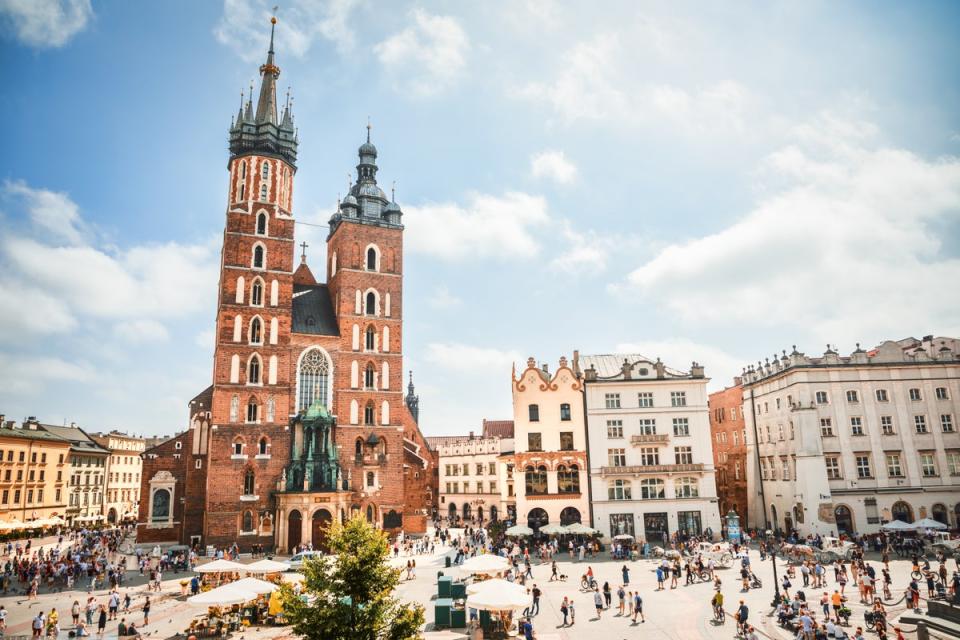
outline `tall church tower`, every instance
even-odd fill
[[[400,207],[377,185],[377,150],[370,140],[369,124],[366,141],[358,149],[357,179],[331,219],[327,245],[327,281],[340,329],[341,375],[335,382],[336,412],[338,416],[337,443],[343,451],[360,455],[369,441],[384,441],[377,445],[387,458],[373,458],[378,464],[372,469],[354,469],[351,480],[352,490],[376,495],[384,528],[391,529],[390,511],[403,514],[404,414],[402,351],[402,320],[403,230]]]
[[[293,178],[295,173],[298,141],[288,100],[279,118],[275,84],[281,71],[274,61],[274,17],[267,60],[260,68],[260,91],[255,107],[252,93],[242,105],[230,130],[229,187],[220,274],[208,463],[211,470],[206,476],[205,542],[214,544],[235,540],[270,545],[273,536],[272,493],[282,472],[285,453],[289,447],[288,416],[293,412],[289,361],[294,258]]]

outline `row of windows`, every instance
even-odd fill
[[[741,441],[741,433],[742,435],[742,441],[745,446],[747,442],[746,435],[746,429],[732,431],[733,446],[738,446]],[[715,439],[718,444],[726,444],[728,440],[726,431],[719,431],[715,433]]]
[[[888,477],[906,477],[905,465],[899,452],[885,452],[884,459]],[[919,458],[920,470],[923,477],[936,477],[940,475],[937,467],[936,454],[932,452],[919,452]],[[856,453],[854,457],[857,478],[864,479],[873,478],[871,454],[867,453]],[[836,480],[843,479],[843,474],[840,456],[828,456],[825,459],[828,478]],[[946,454],[949,476],[960,476],[960,452],[948,451]],[[764,466],[761,466],[761,476],[763,477]]]
[[[80,506],[81,504],[85,506],[92,504],[96,505],[102,503],[102,494],[96,492],[92,493],[71,493],[69,501],[70,506]],[[82,502],[81,499],[81,494],[82,496]]]
[[[660,449],[657,447],[642,447],[639,449],[641,466],[651,466],[661,464],[660,459]],[[622,467],[627,466],[626,455],[626,449],[622,448],[608,448],[608,466],[615,467]],[[692,446],[679,446],[674,448],[674,458],[675,464],[693,464]]]
[[[270,161],[266,159],[261,160],[259,201],[267,202],[269,195],[267,183],[270,177],[271,170]],[[246,161],[244,160],[239,163],[239,175],[238,186],[235,196],[235,201],[244,201],[247,195],[246,188],[247,168]],[[280,181],[278,185],[282,191],[284,195],[288,193],[292,183],[292,178],[289,168],[284,167],[284,170],[280,177]]]
[[[45,470],[39,470],[39,476],[37,476],[37,470],[30,469],[27,475],[28,482],[33,482],[37,481],[41,482],[45,482]],[[6,469],[3,473],[3,482],[12,482],[12,469]],[[16,482],[22,482],[24,477],[24,469],[20,469],[16,471]],[[57,470],[56,482],[62,482],[62,471]]]
[[[472,484],[468,482],[462,482],[462,493],[487,493],[494,494],[498,493],[497,484],[494,480],[487,483],[478,480],[475,484],[475,491],[471,490]],[[446,493],[451,494],[456,494],[461,493],[460,488],[460,483],[456,482],[445,482]],[[486,486],[489,491],[483,491]]]
[[[238,437],[234,440],[233,447],[233,455],[241,456],[242,455],[246,455],[246,443],[242,437]],[[261,437],[257,445],[257,455],[269,455],[270,445],[269,440],[265,437]]]
[[[547,495],[548,489],[547,476],[548,472],[546,466],[540,465],[536,467],[529,465],[525,468],[525,489],[526,495]],[[580,493],[580,478],[578,465],[574,464],[567,466],[562,464],[557,466],[556,474],[557,478],[557,490],[559,494],[570,493]]]
[[[539,432],[530,432],[528,435],[528,451],[543,451],[542,442],[542,434]],[[574,435],[572,431],[570,432],[560,432],[559,434],[561,451],[570,451],[574,450]]]
[[[529,421],[534,422],[539,422],[540,418],[540,406],[537,404],[530,404],[528,407],[528,413]],[[571,408],[569,403],[562,403],[560,406],[560,417],[561,421],[571,421]]]
[[[821,390],[815,392],[814,396],[816,404],[821,405],[830,404],[829,392]],[[854,389],[845,391],[846,401],[851,404],[859,404],[861,400],[859,391]],[[885,403],[890,402],[891,393],[886,389],[875,389],[875,395],[877,402]],[[918,402],[923,400],[921,388],[908,388],[908,397],[910,401]],[[934,397],[938,400],[949,400],[950,396],[947,387],[936,387]],[[769,403],[766,402],[756,404],[757,413],[769,413]],[[786,407],[792,407],[794,403],[792,395],[786,395]],[[781,406],[781,398],[775,398],[775,408],[779,410]]]
[[[449,464],[445,465],[445,475],[450,476],[456,476],[461,475],[466,476],[470,475],[470,463],[463,463],[462,465],[454,464]],[[490,462],[486,464],[482,463],[475,463],[475,475],[479,476],[484,475],[497,475],[496,462]],[[462,469],[462,475],[460,472]]]
[[[140,473],[118,473],[110,473],[108,482],[139,482],[140,478]]]
[[[856,436],[862,436],[866,435],[863,417],[853,415],[850,419],[850,434]],[[926,434],[930,432],[926,415],[919,414],[913,416],[913,423],[914,431],[918,434]],[[940,414],[939,419],[940,430],[944,433],[953,433],[955,429],[953,414]],[[881,434],[886,435],[896,435],[896,430],[892,416],[886,415],[880,417]],[[831,418],[820,418],[820,432],[823,437],[832,437],[837,435]],[[769,426],[768,429],[768,443],[769,441]]]
[[[604,393],[604,404],[606,409],[613,409],[622,408],[621,403],[621,393]],[[675,407],[682,407],[687,406],[686,391],[670,391],[670,406]],[[654,394],[651,392],[639,392],[637,399],[639,408],[647,408],[654,407]]]
[[[131,489],[120,490],[115,489],[108,491],[108,502],[118,502],[118,499],[125,502],[130,501],[136,501],[139,497],[139,490]]]
[[[15,451],[11,450],[4,451],[0,449],[0,462],[14,462]],[[17,462],[22,463],[26,461],[26,451],[20,451],[15,453],[17,454]],[[47,464],[47,452],[41,452],[39,456],[39,464]],[[31,452],[30,459],[31,464],[38,464],[38,452],[33,452]],[[64,461],[64,454],[59,454],[58,464],[62,464]]]
[[[82,466],[91,466],[98,467],[105,466],[106,459],[104,458],[81,456],[71,456],[70,463],[73,467]]]
[[[729,420],[737,420],[737,407],[732,406],[730,407],[718,407],[714,409],[714,418],[715,422],[720,423],[726,419],[727,411],[729,411]]]
[[[672,432],[675,437],[685,437],[690,436],[689,418],[672,418]],[[623,421],[620,419],[606,421],[607,435],[607,439],[621,439],[624,437],[623,426]],[[639,420],[639,431],[640,435],[657,435],[657,427],[655,418],[644,418]]]
[[[25,504],[43,504],[44,500],[44,488],[37,489],[27,489],[25,494],[19,489],[13,489],[13,499],[10,503],[11,491],[5,488],[0,495],[0,504],[6,505],[10,504],[17,505],[21,504],[21,497],[26,496]],[[59,503],[62,494],[60,489],[55,489],[55,503]]]
[[[657,478],[648,478],[639,480],[640,498],[645,500],[652,499],[665,499],[666,495],[664,480]],[[632,481],[628,479],[619,479],[611,481],[608,485],[608,501],[633,500],[633,492]],[[681,477],[674,480],[674,498],[699,498],[699,484],[697,479],[692,477]]]

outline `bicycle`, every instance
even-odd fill
[[[915,580],[925,580],[931,577],[934,584],[939,583],[940,579],[939,574],[933,571],[911,571],[911,577]]]
[[[581,590],[588,591],[592,591],[597,588],[598,584],[595,578],[590,576],[585,575],[581,577],[580,586]]]

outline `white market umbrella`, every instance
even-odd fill
[[[468,573],[476,574],[493,573],[507,571],[511,566],[507,559],[500,556],[489,554],[483,554],[468,559],[460,565],[460,569]]]
[[[509,528],[505,532],[507,536],[528,536],[533,535],[533,530],[527,526],[521,525],[516,525]]]
[[[198,573],[217,573],[238,572],[242,572],[246,570],[247,566],[242,564],[223,559],[221,559],[202,565],[198,566],[193,570]]]
[[[613,537],[614,540],[633,541],[635,537],[629,534],[619,534]]]
[[[251,577],[247,577],[228,584],[243,591],[250,591],[260,595],[271,593],[279,587],[271,582]]]
[[[497,590],[512,591],[524,597],[529,597],[525,588],[518,584],[505,580],[497,578],[473,583],[467,586],[466,591],[468,596],[477,594],[487,590]]]
[[[264,559],[244,566],[247,573],[274,573],[287,571],[291,567],[284,563],[268,559]]]
[[[565,527],[567,533],[571,534],[575,534],[588,535],[598,532],[594,529],[581,523],[573,523]]]
[[[241,604],[256,599],[258,594],[252,591],[237,588],[234,583],[231,583],[191,597],[187,600],[190,604],[208,606],[228,606],[236,604]]]
[[[899,520],[894,520],[881,526],[881,529],[889,531],[910,531],[915,530],[915,526],[913,524],[904,522]]]
[[[469,595],[466,602],[466,607],[480,610],[497,611],[520,611],[528,607],[532,598],[522,589],[522,593],[514,588],[509,589],[494,587],[480,589],[477,593]]]
[[[60,525],[65,523],[65,521],[59,516],[54,516],[48,519],[48,520],[51,524],[56,525]]]
[[[551,523],[540,527],[539,532],[546,535],[563,534],[568,533],[568,529],[563,526],[555,523]]]
[[[918,529],[947,529],[948,527],[942,523],[938,521],[934,520],[930,518],[924,518],[914,522],[911,526]]]

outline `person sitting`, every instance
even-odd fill
[[[82,617],[78,622],[75,627],[75,633],[76,637],[86,637],[90,635],[86,628],[86,625]]]
[[[118,636],[126,636],[128,633],[128,628],[125,619],[121,619],[118,625],[118,629],[117,630]]]

